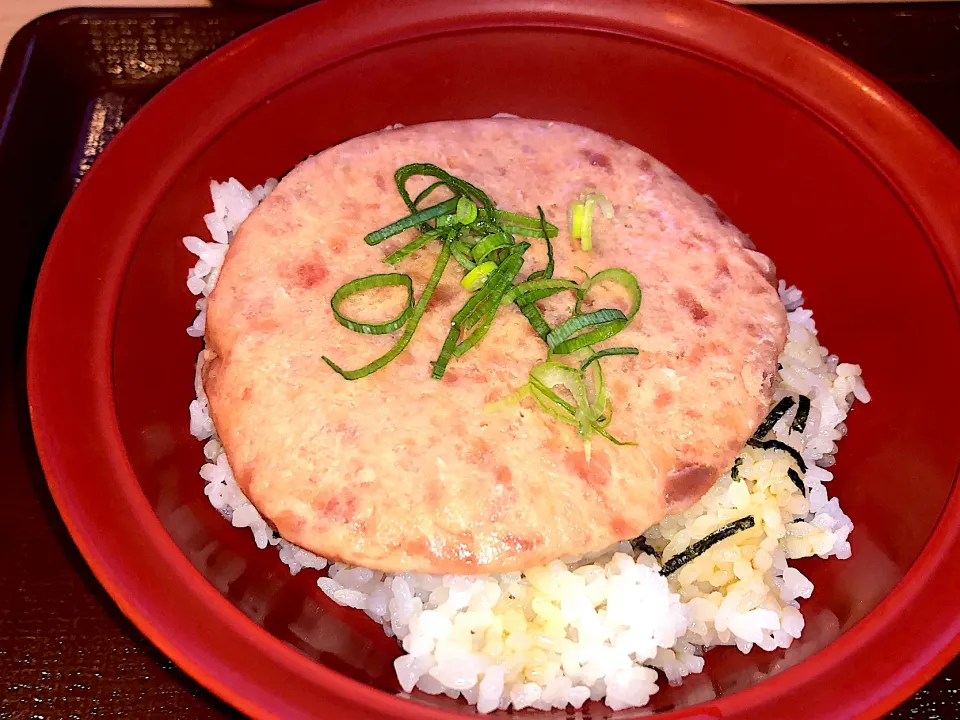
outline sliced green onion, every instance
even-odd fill
[[[486,302],[481,306],[485,311],[482,323],[466,338],[455,347],[453,355],[459,358],[482,340],[490,328],[500,305],[500,298],[505,290],[513,281],[523,263],[523,256],[511,256],[506,259],[501,267],[504,274],[502,283],[496,287],[491,289],[490,295]]]
[[[595,419],[596,427],[600,429],[604,429],[609,426],[612,421],[613,415],[613,409],[612,400],[607,396],[602,413],[598,414]],[[634,444],[632,443],[623,443],[626,444]]]
[[[580,225],[581,248],[584,252],[592,250],[592,223],[594,207],[596,202],[593,196],[588,196],[584,202],[583,208],[582,219]]]
[[[467,197],[463,196],[457,202],[456,213],[457,221],[464,225],[469,225],[477,219],[478,210],[476,204]]]
[[[581,249],[589,252],[592,248],[592,226],[595,207],[599,206],[604,217],[609,220],[613,219],[614,211],[612,203],[602,194],[591,188],[585,188],[577,200],[571,202],[568,212],[568,220],[570,232],[572,238],[581,240]]]
[[[488,235],[476,243],[471,250],[471,255],[475,263],[480,263],[491,253],[502,248],[509,247],[514,244],[514,239],[504,232]]]
[[[451,248],[453,256],[458,263],[465,269],[469,271],[474,269],[476,265],[470,257],[470,248],[462,239],[458,239],[452,242]]]
[[[441,228],[424,233],[386,257],[383,261],[390,265],[397,265],[407,257],[423,247],[433,240],[444,235],[448,230]]]
[[[639,349],[634,347],[612,347],[594,353],[581,364],[581,370],[585,370],[589,365],[605,357],[611,356],[628,355],[639,355]]]
[[[477,266],[466,274],[460,283],[462,287],[471,292],[478,290],[486,281],[489,275],[497,269],[497,264],[491,261],[489,261]]]
[[[413,202],[414,206],[418,206],[424,200],[435,190],[445,185],[444,181],[436,181],[419,193]]]
[[[518,300],[526,304],[540,300],[566,290],[578,290],[579,286],[573,280],[551,279],[530,280],[517,284],[505,294],[502,303],[507,304]]]
[[[605,420],[605,412],[610,404],[609,396],[606,390],[602,366],[598,363],[593,365],[590,374],[591,383],[587,384],[588,390],[588,395],[591,397],[589,407],[591,418],[604,426],[610,423]],[[587,377],[585,370],[582,366],[580,370],[586,385]]]
[[[457,216],[453,213],[441,215],[436,218],[435,226],[439,229],[453,226],[458,224]]]
[[[542,340],[546,341],[546,337],[550,333],[552,329],[545,319],[540,311],[534,303],[530,303],[523,305],[517,305],[521,312],[531,325],[534,330]]]
[[[600,208],[603,215],[607,220],[612,220],[614,216],[614,207],[607,197],[601,193],[594,191],[592,195],[596,202],[596,205]]]
[[[540,222],[541,232],[546,243],[548,258],[547,264],[544,269],[531,273],[527,280],[549,279],[553,277],[555,267],[553,249],[544,213],[541,207],[537,206]]]
[[[755,521],[752,515],[727,524],[693,544],[683,551],[668,559],[660,570],[660,574],[665,577],[672,574],[691,561],[703,554],[714,545],[737,533],[755,526]]]
[[[374,246],[386,239],[402,232],[407,229],[423,224],[427,221],[455,210],[458,201],[457,197],[415,212],[365,236],[364,240],[369,246]]]
[[[582,348],[605,340],[619,333],[628,323],[629,319],[622,311],[612,308],[606,308],[581,315],[576,315],[552,330],[547,337],[547,343],[552,353],[557,354],[568,354]],[[577,335],[578,331],[592,328]]]
[[[541,223],[541,219],[521,214],[508,212],[498,209],[494,211],[494,218],[504,226],[508,225],[526,232],[514,233],[528,237],[538,237],[544,234],[550,238],[556,237],[560,230],[554,225],[545,221]]]
[[[388,334],[397,330],[405,325],[409,318],[413,307],[413,291],[411,278],[407,274],[390,273],[372,275],[350,281],[337,289],[331,298],[331,306],[334,316],[339,323],[350,330],[360,333],[374,335]],[[391,320],[380,323],[369,323],[353,320],[340,313],[340,306],[348,298],[365,291],[377,288],[391,286],[401,286],[407,288],[407,300],[400,314]]]
[[[626,314],[628,319],[632,320],[640,308],[642,300],[642,291],[636,277],[628,271],[620,268],[609,268],[595,274],[582,284],[575,310],[576,314],[580,312],[580,308],[588,293],[591,288],[605,282],[614,282],[625,288],[630,299],[630,307]]]
[[[499,305],[499,299],[513,281],[523,264],[523,255],[522,251],[512,254],[497,268],[480,291],[474,294],[454,316],[451,322],[451,327],[437,360],[433,364],[432,378],[441,379],[451,358],[455,354],[459,357],[481,340],[486,333]],[[458,340],[465,320],[480,305],[488,299],[492,300],[492,309],[488,314],[489,321],[485,320],[466,340],[458,344]]]
[[[487,295],[485,300],[472,311],[462,322],[462,327],[464,331],[469,331],[478,323],[487,317],[494,308],[489,295]]]
[[[581,228],[583,217],[584,205],[582,201],[577,200],[570,203],[568,214],[568,223],[571,237],[575,239],[579,239],[581,235]]]
[[[367,376],[383,367],[394,359],[404,350],[411,340],[437,286],[445,269],[451,254],[450,243],[444,243],[432,273],[408,320],[404,332],[393,347],[386,354],[362,367],[355,370],[344,370],[324,355],[322,358],[331,368],[347,380],[356,380]]]
[[[564,422],[578,426],[580,434],[584,436],[589,432],[591,420],[588,414],[589,404],[582,373],[575,368],[552,361],[548,361],[535,366],[530,372],[530,383],[532,394],[543,410],[552,416]],[[555,393],[553,388],[559,385],[568,390],[573,398],[575,405],[572,405]]]
[[[597,434],[618,446],[636,446],[638,443],[631,441],[622,441],[611,435],[603,429],[594,424],[594,430]]]
[[[457,196],[465,195],[479,201],[490,217],[494,214],[494,207],[488,195],[470,183],[454,176],[437,166],[430,163],[412,163],[398,169],[394,176],[395,183],[401,196],[405,203],[412,212],[416,210],[416,206],[406,189],[406,183],[409,178],[419,175],[435,177],[445,185]]]

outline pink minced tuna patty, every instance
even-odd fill
[[[467,574],[521,569],[637,536],[665,516],[693,504],[729,466],[767,410],[788,323],[773,284],[773,267],[727,219],[665,166],[632,146],[587,129],[567,124],[509,119],[430,123],[367,135],[326,150],[297,166],[237,230],[208,307],[204,383],[213,419],[240,488],[284,538],[325,557],[380,570]],[[589,462],[575,430],[526,404],[490,413],[484,406],[520,387],[547,349],[515,306],[503,307],[483,343],[454,361],[441,382],[429,378],[453,314],[466,300],[460,267],[451,262],[409,348],[385,368],[361,380],[347,382],[321,362],[324,354],[346,368],[359,367],[387,351],[397,336],[364,336],[340,327],[330,311],[330,296],[343,282],[388,270],[382,258],[416,235],[413,230],[373,248],[363,243],[363,235],[408,213],[391,180],[398,166],[430,161],[486,190],[499,208],[532,214],[538,204],[562,231],[555,243],[556,277],[578,278],[613,266],[634,272],[644,292],[636,320],[606,345],[637,346],[640,356],[612,357],[602,362],[616,411],[609,432],[638,445],[619,447],[595,437]],[[612,222],[596,214],[593,252],[583,253],[567,233],[567,207],[585,187],[597,188],[614,203]],[[439,252],[435,244],[400,264],[419,295]],[[533,240],[521,276],[541,268],[547,260],[543,241]],[[563,319],[558,306],[543,308],[548,321]]]

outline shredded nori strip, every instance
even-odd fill
[[[656,549],[649,545],[642,535],[630,540],[630,544],[635,551],[640,551],[655,558],[659,563],[661,560],[661,556],[656,550]]]
[[[801,471],[806,473],[807,467],[801,455],[797,450],[783,442],[776,440],[759,440],[752,438],[745,443],[749,446],[765,450],[770,449],[774,449],[786,452],[796,461]]]
[[[660,570],[660,575],[667,577],[688,563],[701,555],[714,545],[738,532],[754,527],[755,521],[752,515],[732,522],[720,528],[704,538],[698,541],[682,552],[668,559]]]
[[[757,440],[763,440],[766,435],[771,431],[776,424],[794,404],[794,400],[790,395],[780,400],[768,414],[761,424],[757,428],[752,437]]]
[[[800,395],[797,410],[795,416],[790,428],[790,432],[798,432],[802,433],[805,428],[808,418],[811,402],[808,396]]]
[[[800,476],[793,468],[788,468],[787,474],[790,479],[799,490],[804,497],[806,497],[806,488]]]
[[[740,481],[739,467],[742,465],[743,459],[742,457],[737,457],[730,472],[731,477],[733,481]]]

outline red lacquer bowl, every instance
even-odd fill
[[[711,651],[705,673],[655,695],[651,708],[670,717],[791,718],[874,716],[891,707],[932,675],[960,648],[960,495],[957,491],[960,330],[956,302],[960,278],[960,156],[921,116],[872,78],[800,36],[733,6],[696,1],[419,0],[326,0],[247,34],[186,73],[152,101],[115,139],[80,186],[51,243],[34,301],[28,352],[29,394],[35,432],[52,493],[70,532],[100,581],[139,628],[200,682],[247,713],[259,716],[441,718],[473,710],[443,697],[400,698],[391,663],[398,649],[365,615],[333,605],[319,591],[309,570],[292,578],[273,552],[257,552],[246,530],[233,529],[206,503],[198,475],[202,448],[187,432],[197,342],[183,334],[194,310],[184,279],[193,259],[179,243],[184,234],[203,234],[209,181],[234,175],[248,185],[282,174],[311,152],[390,124],[488,116],[499,111],[582,123],[647,149],[717,201],[778,265],[780,276],[804,289],[827,347],[861,366],[875,401],[853,412],[832,488],[856,523],[853,559],[802,564],[818,588],[805,607],[807,633],[786,653]],[[610,716],[605,706],[591,704],[590,718]]]

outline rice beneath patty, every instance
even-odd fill
[[[756,645],[765,650],[789,647],[805,627],[798,600],[810,597],[814,585],[787,561],[808,556],[848,558],[853,524],[826,490],[839,440],[846,432],[844,421],[854,401],[869,402],[858,366],[840,362],[818,343],[812,312],[804,308],[801,292],[780,280],[780,297],[788,311],[789,331],[773,399],[806,394],[812,403],[804,432],[791,432],[792,408],[768,434],[800,452],[807,466],[804,497],[787,473],[796,463],[786,452],[746,447],[740,454],[739,481],[726,474],[689,510],[666,518],[645,533],[646,542],[667,560],[725,524],[751,515],[756,525],[718,543],[665,579],[656,559],[626,543],[578,558],[564,558],[524,572],[465,576],[407,573],[396,575],[329,562],[276,536],[236,484],[210,418],[201,380],[202,354],[198,359],[195,382],[197,397],[190,405],[191,433],[204,443],[206,462],[200,470],[209,502],[237,527],[249,527],[259,548],[275,546],[290,572],[328,569],[316,583],[336,603],[363,611],[397,639],[405,652],[394,663],[402,690],[461,697],[482,712],[504,709],[581,707],[588,699],[602,700],[613,709],[643,706],[658,689],[658,669],[672,684],[704,668],[703,651],[717,645],[735,645],[746,654]],[[187,334],[203,337],[206,299],[216,282],[231,237],[248,214],[277,184],[274,179],[249,191],[233,178],[225,183],[211,183],[214,211],[204,217],[213,242],[187,236],[183,244],[200,258],[186,280],[200,311]]]

